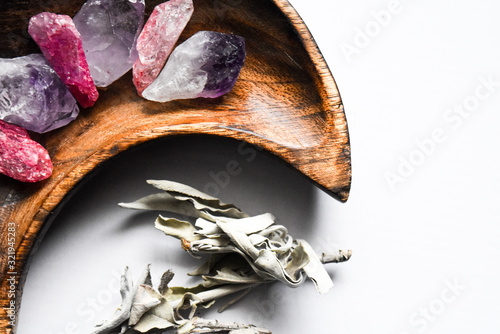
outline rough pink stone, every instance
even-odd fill
[[[194,10],[192,0],[171,0],[156,6],[145,25],[138,39],[137,46],[139,57],[133,67],[133,81],[139,94],[153,82],[159,74],[179,37],[190,19]]]
[[[46,179],[52,174],[52,164],[48,152],[39,144],[31,139],[28,133],[25,129],[15,125],[10,124],[0,120],[0,173],[4,174],[17,180],[24,182],[37,182]]]
[[[98,97],[98,93],[91,76],[82,45],[81,37],[72,20],[69,16],[43,12],[31,18],[29,24],[28,31],[32,38],[39,46],[44,55],[55,71],[66,85],[79,103],[84,108],[93,106]]]

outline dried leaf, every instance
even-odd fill
[[[133,327],[134,330],[142,333],[146,333],[154,329],[164,329],[175,328],[178,326],[175,324],[170,322],[162,317],[157,316],[151,313],[148,313],[141,318],[137,325]]]
[[[133,202],[129,203],[119,203],[120,206],[126,208],[139,210],[143,210],[164,211],[187,216],[192,217],[199,217],[200,215],[199,211],[189,202],[179,200],[167,193],[158,193],[143,197]]]
[[[301,271],[309,262],[309,258],[305,252],[301,243],[294,247],[290,256],[290,260],[285,267],[285,271],[292,277],[297,277],[298,274],[299,276]]]
[[[254,274],[250,276],[243,275],[239,273],[228,268],[222,268],[221,270],[217,270],[215,274],[203,276],[204,283],[202,284],[206,287],[210,287],[228,284],[252,284],[263,283],[264,279],[258,275]]]
[[[173,218],[165,218],[160,215],[155,222],[155,227],[160,230],[166,234],[177,238],[182,240],[183,239],[190,241],[194,241],[200,239],[200,236],[194,234],[196,230],[191,223]]]
[[[228,323],[220,322],[216,320],[209,320],[195,317],[197,318],[193,318],[184,324],[177,330],[177,334],[181,334],[224,333],[228,332],[234,334],[271,334],[271,332],[266,329],[258,328],[252,325],[246,325],[234,323]]]
[[[207,275],[210,273],[217,263],[227,256],[227,254],[222,254],[214,253],[216,254],[211,254],[208,260],[194,271],[190,273],[187,274],[191,276],[196,276]]]
[[[196,209],[200,211],[206,211],[206,210],[229,217],[240,218],[248,216],[235,206],[236,205],[224,203],[218,199],[189,186],[177,182],[162,180],[148,180],[147,182],[157,188],[165,191],[178,200],[185,202],[191,202]]]
[[[169,288],[168,289],[168,284],[170,283],[174,276],[174,275],[173,271],[169,270],[168,270],[162,275],[158,289],[159,293],[162,295],[166,294]]]
[[[145,333],[153,329],[164,329],[175,328],[180,325],[175,316],[174,307],[162,296],[160,299],[160,304],[152,308],[146,313],[145,313],[133,328],[137,331]]]
[[[220,313],[227,309],[229,307],[237,302],[247,295],[252,289],[252,287],[245,290],[244,289],[241,293],[237,293],[236,296],[231,299],[218,309],[219,314]]]
[[[195,223],[195,227],[199,228],[194,232],[197,234],[202,235],[206,237],[211,236],[217,236],[224,232],[212,221],[202,218],[198,218]]]
[[[131,310],[133,301],[136,294],[139,286],[144,283],[151,282],[150,271],[150,266],[149,264],[143,272],[135,286],[132,285],[129,272],[128,271],[128,267],[126,267],[124,273],[121,278],[121,284],[120,291],[122,298],[122,303],[119,310],[111,320],[105,322],[97,327],[91,334],[105,334],[109,333],[122,325],[126,321],[130,318]]]
[[[166,296],[171,303],[174,307],[178,307],[186,294],[191,295],[195,295],[199,303],[204,303],[212,301],[255,286],[256,285],[250,284],[228,285],[220,286],[213,288],[207,288],[201,284],[192,288],[186,288],[178,287],[172,288],[172,296]]]
[[[305,252],[310,260],[308,264],[304,267],[305,274],[306,273],[314,283],[319,293],[323,294],[329,291],[333,287],[333,283],[331,279],[320,260],[310,245],[306,241],[301,240],[300,242],[302,245]]]
[[[128,324],[131,326],[136,324],[144,314],[154,307],[160,304],[162,296],[151,288],[150,286],[144,285],[140,285],[137,290],[132,304],[130,316]]]
[[[269,213],[265,213],[260,215],[255,216],[236,219],[228,217],[222,217],[214,216],[212,217],[215,221],[218,226],[222,224],[233,231],[236,231],[248,235],[260,232],[264,230],[269,227],[275,223],[275,217]]]

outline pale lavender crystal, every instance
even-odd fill
[[[154,82],[143,91],[143,97],[149,100],[160,102],[164,102],[172,100],[202,97],[212,98],[220,96],[230,91],[233,87],[243,65],[246,54],[244,39],[240,36],[208,31],[201,31],[192,36],[173,51],[162,71]]]
[[[73,120],[78,116],[79,110],[76,100],[66,86],[48,63],[44,56],[39,53],[10,59],[0,59],[0,119],[19,126],[31,131],[42,133],[64,126]]]
[[[138,57],[136,42],[144,22],[144,0],[88,0],[73,19],[74,23],[81,35],[84,50],[93,80],[98,87],[106,87],[130,70]]]

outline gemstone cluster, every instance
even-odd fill
[[[36,182],[49,177],[53,171],[49,155],[41,145],[30,139],[28,131],[45,133],[66,125],[79,115],[79,107],[88,108],[95,104],[99,96],[98,87],[106,88],[132,69],[132,80],[139,95],[151,101],[162,102],[183,99],[220,97],[232,90],[243,66],[246,55],[244,38],[232,34],[210,31],[197,32],[176,47],[179,38],[188,25],[194,10],[192,0],[171,0],[156,6],[144,25],[145,0],[88,0],[74,17],[46,12],[39,13],[30,19],[27,31],[43,53],[8,59],[0,59],[0,173],[25,182]]]

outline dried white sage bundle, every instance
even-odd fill
[[[148,265],[135,285],[132,282],[128,269],[126,267],[121,279],[121,287],[122,303],[118,310],[113,318],[97,326],[91,334],[123,333],[127,334],[138,333],[154,333],[167,330],[176,330],[177,334],[205,333],[244,334],[272,334],[268,330],[249,325],[233,323],[222,323],[215,320],[209,320],[193,316],[198,308],[208,308],[214,303],[215,299],[240,291],[243,287],[235,286],[230,286],[214,288],[206,288],[201,285],[190,288],[176,287],[169,288],[169,284],[174,275],[170,270],[163,274],[157,290],[153,289],[150,273],[150,266]]]
[[[275,224],[275,217],[269,213],[250,217],[232,204],[227,204],[216,198],[183,184],[171,181],[160,181],[152,180],[146,181],[164,192],[148,196],[131,203],[119,203],[122,207],[134,209],[166,211],[196,218],[194,224],[188,221],[159,215],[154,226],[166,234],[181,240],[182,247],[194,256],[206,253],[211,254],[210,259],[191,275],[202,275],[204,287],[212,287],[230,285],[242,285],[246,286],[275,281],[279,281],[291,287],[297,287],[308,277],[312,280],[320,293],[327,293],[333,284],[322,263],[341,262],[350,259],[351,251],[342,251],[332,254],[323,254],[320,258],[305,240],[293,239],[284,226]]]
[[[162,277],[157,290],[153,289],[148,265],[135,286],[132,282],[127,269],[122,276],[121,286],[122,304],[113,318],[96,327],[92,334],[123,333],[150,333],[175,329],[177,334],[204,333],[241,334],[268,334],[268,330],[249,325],[226,323],[194,317],[198,309],[211,307],[217,299],[233,294],[233,299],[218,310],[221,311],[247,294],[253,288],[263,283],[278,281],[292,287],[297,287],[308,277],[312,280],[320,293],[325,293],[334,285],[322,263],[342,262],[350,259],[351,251],[341,251],[317,255],[306,241],[292,238],[284,226],[275,224],[275,217],[269,213],[250,217],[232,204],[227,204],[218,199],[185,185],[170,181],[147,181],[164,192],[144,197],[132,203],[119,203],[123,207],[135,209],[165,211],[193,218],[193,222],[160,215],[155,222],[155,227],[166,234],[181,240],[181,247],[197,258],[202,254],[209,254],[208,260],[189,275],[201,276],[203,280],[202,284],[189,288],[168,286],[174,274],[168,270]]]

